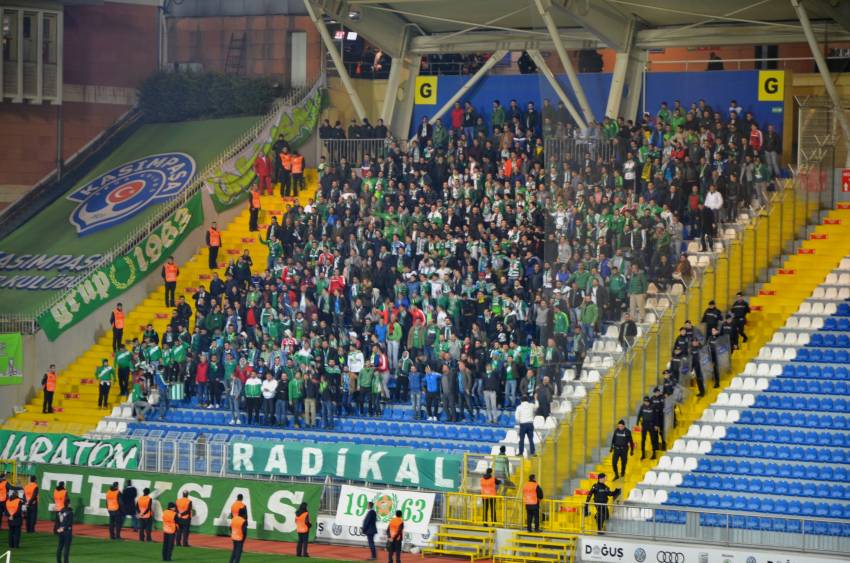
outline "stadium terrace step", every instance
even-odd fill
[[[444,555],[466,557],[472,562],[482,559],[490,559],[493,555],[493,550],[495,539],[495,529],[486,527],[451,524],[441,524],[437,533],[429,546],[422,549],[422,555]]]

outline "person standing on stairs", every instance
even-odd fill
[[[254,183],[249,194],[249,232],[255,232],[259,230],[258,224],[261,207],[261,191],[259,183]]]
[[[273,195],[272,172],[272,163],[268,156],[265,153],[261,152],[255,160],[253,167],[258,180],[258,185],[261,193],[267,190],[269,195]]]
[[[166,263],[162,267],[161,272],[161,276],[165,283],[165,307],[172,308],[176,306],[175,297],[177,283],[177,279],[179,275],[179,267],[175,264],[173,256],[169,256]]]
[[[209,250],[209,260],[208,265],[210,270],[215,270],[218,268],[218,264],[217,260],[219,251],[221,247],[221,235],[217,228],[217,222],[212,222],[206,234],[206,244]]]
[[[287,144],[279,154],[279,159],[281,167],[281,171],[279,180],[280,184],[280,191],[281,197],[290,197],[292,162],[292,155]]]
[[[613,453],[612,462],[615,477],[614,481],[618,480],[621,476],[625,476],[626,472],[628,453],[630,449],[630,455],[634,455],[634,450],[635,446],[631,432],[625,425],[625,421],[621,419],[618,422],[616,428],[613,433],[610,449],[611,453]],[[620,466],[618,472],[618,461]]]
[[[526,524],[528,532],[540,532],[540,513],[539,509],[540,501],[543,497],[543,493],[542,489],[536,481],[535,475],[531,474],[527,483],[523,484],[523,500],[526,510]]]
[[[114,370],[109,364],[108,360],[104,358],[101,365],[96,369],[95,374],[99,387],[98,408],[106,408],[108,405],[109,393],[114,375]]]
[[[588,504],[592,501],[596,508],[596,512],[595,516],[598,532],[603,533],[604,526],[609,516],[609,510],[608,503],[609,499],[616,499],[619,495],[621,491],[620,489],[611,490],[605,482],[607,476],[603,473],[599,473],[597,482],[591,488],[586,498],[585,509],[585,516],[589,516],[589,508]]]
[[[111,313],[110,320],[110,325],[112,326],[113,334],[113,339],[112,346],[113,352],[117,351],[122,345],[124,324],[125,316],[123,310],[123,304],[119,302]]]
[[[53,414],[53,399],[56,387],[57,379],[55,364],[51,364],[48,371],[44,375],[42,379],[43,397],[43,403],[42,414]]]
[[[641,426],[641,460],[645,459],[645,448],[647,433],[651,439],[652,453],[651,459],[655,460],[658,447],[658,435],[656,430],[655,411],[648,396],[645,396],[642,405],[639,410],[636,423]]]
[[[302,155],[296,150],[293,154],[291,161],[292,187],[292,196],[297,198],[299,194],[299,191],[305,188],[304,175],[303,176],[304,168],[304,156]]]
[[[746,322],[747,316],[751,311],[748,303],[744,298],[742,292],[738,292],[736,295],[736,299],[730,309],[730,311],[734,317],[733,322],[738,333],[743,340],[744,343],[748,342],[748,337],[745,332],[744,329]]]
[[[665,452],[667,448],[664,427],[665,398],[661,389],[662,388],[656,387],[653,390],[653,395],[651,399],[651,404],[655,412],[654,422],[656,431],[658,435],[658,440],[660,443],[660,449]]]

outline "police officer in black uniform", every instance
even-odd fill
[[[725,335],[729,337],[730,347],[730,355],[736,350],[738,349],[739,343],[739,334],[736,326],[734,322],[734,314],[729,313],[720,328],[720,335]]]
[[[666,440],[664,432],[664,413],[665,399],[661,390],[659,387],[655,387],[653,391],[653,395],[651,399],[651,404],[655,412],[655,423],[661,450],[666,452]]]
[[[697,397],[701,397],[705,395],[704,376],[702,370],[702,366],[700,362],[700,347],[698,341],[694,340],[694,344],[692,348],[691,357],[691,364],[694,371],[698,389],[698,393]]]
[[[731,312],[734,318],[734,324],[738,332],[745,343],[749,340],[744,330],[747,315],[750,313],[750,305],[745,301],[742,293],[738,292],[736,295],[736,299],[730,309]]]
[[[66,495],[64,506],[56,512],[54,527],[54,532],[57,536],[58,540],[58,544],[56,554],[56,559],[57,563],[68,563],[72,537],[72,530],[74,517],[73,512],[70,506],[70,500]]]
[[[606,477],[605,473],[599,473],[597,483],[592,486],[586,498],[585,511],[585,516],[589,516],[589,504],[592,498],[596,509],[596,517],[597,529],[601,534],[609,514],[608,503],[609,499],[616,499],[619,495],[621,491],[620,489],[611,490],[605,483]]]
[[[689,365],[687,352],[676,345],[673,350],[670,362],[670,367],[669,371],[671,375],[672,380],[677,383],[681,380],[681,376],[684,370],[688,370]]]
[[[682,326],[679,330],[679,333],[675,340],[673,345],[674,349],[678,348],[685,351],[689,350],[691,339],[687,334],[686,327]]]
[[[723,321],[723,313],[717,308],[714,300],[711,300],[708,307],[703,314],[701,322],[705,323],[708,334],[711,334],[714,328],[718,328]]]
[[[720,336],[719,329],[713,328],[708,340],[709,350],[710,350],[713,367],[714,388],[719,388],[720,384],[720,380],[717,349],[717,341]]]
[[[651,459],[655,459],[657,448],[658,450],[658,435],[656,430],[655,415],[655,411],[651,403],[650,397],[644,396],[643,403],[638,412],[637,423],[641,425],[641,449],[642,453],[641,460],[645,459],[645,447],[647,434],[651,435],[652,455]]]
[[[635,446],[631,432],[625,425],[625,423],[622,419],[618,421],[616,429],[613,433],[610,450],[613,454],[612,463],[614,474],[614,481],[617,481],[621,476],[625,476],[627,464],[627,453],[630,449],[630,454],[634,456],[634,450]],[[618,472],[618,460],[620,463],[620,469]]]

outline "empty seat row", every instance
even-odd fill
[[[699,424],[691,424],[685,436],[687,438],[693,438],[712,439],[716,440],[721,439],[727,435],[727,427],[723,425]]]
[[[850,298],[850,275],[846,274],[834,277],[832,281],[827,281],[826,284],[831,285],[843,285],[843,287],[816,287],[811,298],[824,300],[841,301]],[[836,274],[829,274],[828,277]]]
[[[796,314],[788,318],[785,324],[786,328],[809,330],[819,330],[827,324],[831,317],[811,316]]]
[[[802,365],[798,364],[787,364],[782,367],[782,375],[792,377],[816,379],[825,379],[850,380],[850,371],[847,367],[841,366]]]
[[[726,475],[694,473],[684,475],[679,486],[686,488],[741,492],[757,494],[790,496],[795,497],[815,497],[824,499],[843,500],[850,500],[850,486],[839,484],[832,484],[815,481],[798,481],[782,479],[772,479],[737,477]]]
[[[850,467],[835,465],[823,465],[814,469],[810,465],[793,463],[769,462],[750,460],[740,460],[725,458],[704,457],[699,462],[696,471],[700,473],[721,473],[727,475],[743,475],[773,477],[777,478],[814,479],[825,482],[830,481],[845,482],[850,476]]]
[[[824,285],[836,285],[845,286],[840,289],[844,289],[850,287],[850,273],[832,272],[827,275]],[[815,289],[814,296],[818,297],[818,289],[824,289],[820,287]],[[823,293],[824,294],[828,293],[830,289],[836,289],[834,288],[827,288]],[[850,259],[844,259],[849,261],[848,266],[850,266]],[[841,299],[850,298],[850,294],[848,296]]]
[[[717,441],[706,455],[767,459],[776,459],[792,461],[830,463],[835,463],[839,464],[850,463],[850,451],[845,448],[835,448],[804,446],[766,445],[757,443],[726,441]]]
[[[840,398],[808,396],[799,396],[781,395],[773,393],[765,393],[756,397],[753,406],[757,408],[763,408],[787,410],[815,411],[826,412],[850,412],[850,401]]]
[[[744,376],[771,377],[777,377],[783,373],[783,365],[778,363],[756,362],[748,362],[745,367],[743,374]]]
[[[704,422],[724,422],[733,423],[738,421],[742,412],[749,412],[737,409],[709,408],[704,411],[700,420]]]
[[[757,391],[763,391],[767,389],[770,382],[768,378],[744,377],[736,377],[731,381],[729,389],[734,390]]]
[[[806,394],[841,395],[846,395],[850,394],[850,382],[844,381],[809,379],[787,378],[774,378],[767,387],[767,392],[776,392]]]
[[[827,432],[819,431],[785,430],[780,428],[770,427],[732,425],[725,429],[725,439],[731,441],[761,442],[773,444],[785,444],[842,447],[850,447],[850,433],[839,431]]]
[[[773,336],[769,344],[780,345],[803,346],[809,343],[810,339],[810,336],[808,332],[785,332],[777,331]]]
[[[845,332],[850,331],[850,318],[844,317],[830,317],[823,320],[822,330],[829,331],[841,331]]]
[[[820,348],[801,348],[796,350],[791,347],[785,350],[797,351],[795,357],[787,361],[822,363],[850,364],[850,350],[842,349]]]
[[[716,406],[739,406],[748,407],[753,405],[756,401],[756,395],[749,393],[744,394],[742,393],[726,393],[724,392],[719,394],[714,404]]]
[[[682,485],[683,481],[683,474],[679,472],[656,471],[650,470],[645,475],[642,481],[642,485],[650,485],[670,487],[676,487]]]
[[[800,412],[778,412],[767,410],[757,409],[740,411],[739,423],[744,424],[749,424],[792,427],[800,427],[843,430],[850,429],[850,417],[841,415],[821,414],[807,414]]]
[[[725,514],[703,513],[700,517],[700,525],[708,527],[715,527],[756,530],[785,533],[801,534],[804,529],[806,536],[818,535],[850,537],[850,524],[843,524],[835,522],[828,522],[817,520],[808,520],[777,518],[762,518],[750,516],[733,516],[729,518]],[[672,511],[656,510],[656,520],[660,522],[664,521],[672,523],[685,523],[679,515],[685,516],[681,511]],[[663,512],[669,512],[672,514],[658,515]]]
[[[674,506],[682,506],[731,510],[826,518],[850,518],[850,504],[845,504],[825,502],[802,501],[767,498],[760,498],[756,496],[709,494],[679,491],[673,490],[667,496],[666,504]]]
[[[712,450],[712,442],[708,440],[684,439],[675,440],[669,450],[672,453],[683,453],[704,455]]]
[[[661,470],[683,472],[689,472],[696,469],[700,460],[695,457],[672,456],[664,454],[660,459],[656,466],[656,470]]]
[[[846,312],[842,312],[842,305],[846,304],[826,303],[818,301],[803,301],[798,309],[798,313],[802,315],[817,315],[828,316],[836,314],[844,316],[850,315],[850,306],[846,307]]]
[[[762,360],[785,361],[792,361],[797,357],[798,351],[796,348],[790,347],[774,346],[776,347],[764,346],[759,350],[758,359]]]
[[[809,342],[805,345],[813,347],[825,347],[850,348],[850,335],[841,333],[836,334],[815,332],[809,338]]]
[[[663,504],[668,502],[668,492],[665,490],[657,490],[650,488],[642,489],[636,488],[631,490],[627,501],[632,502],[646,504]]]

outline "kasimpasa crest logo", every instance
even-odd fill
[[[179,194],[188,184],[194,175],[196,166],[193,158],[186,153],[165,153],[148,156],[122,165],[99,176],[67,196],[69,200],[79,203],[68,218],[80,236],[85,236],[122,222],[136,215],[151,205],[165,202]]]

